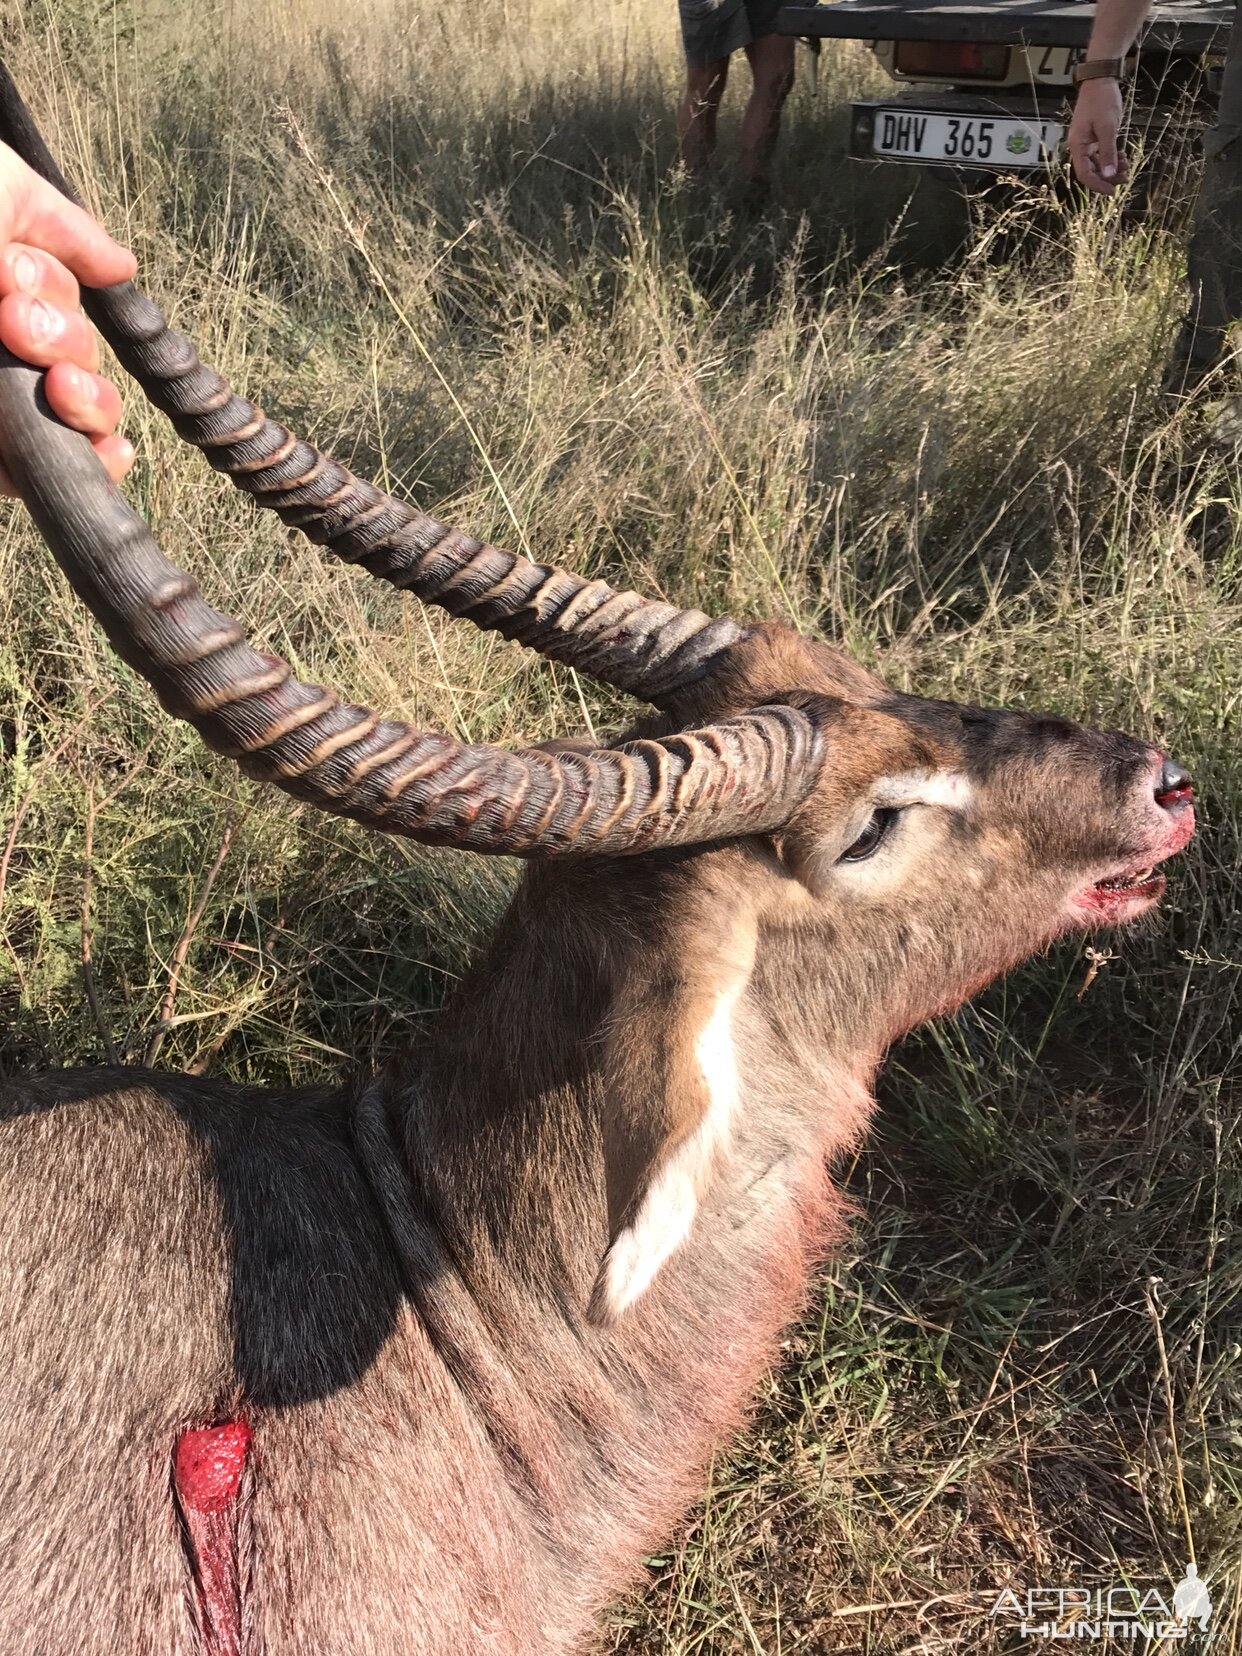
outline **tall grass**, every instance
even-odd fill
[[[744,1443],[716,1467],[705,1503],[653,1571],[650,1592],[616,1612],[605,1645],[634,1653],[1003,1650],[1006,1636],[986,1611],[1003,1584],[1176,1580],[1189,1553],[1217,1572],[1215,1649],[1238,1649],[1239,1348],[1238,998],[1242,983],[1238,834],[1242,552],[1236,460],[1210,443],[1210,398],[1170,410],[1157,397],[1158,364],[1181,296],[1178,230],[1032,191],[943,270],[908,271],[895,241],[930,212],[898,177],[846,161],[842,101],[874,74],[861,51],[831,50],[792,102],[775,207],[747,217],[728,179],[693,187],[672,166],[675,17],[657,1],[506,0],[490,7],[45,0],[6,15],[6,54],[73,175],[140,256],[149,286],[226,374],[320,444],[474,531],[713,610],[779,614],[842,642],[902,686],[967,700],[1035,705],[1158,735],[1197,775],[1205,820],[1158,923],[1092,962],[1070,943],[899,1050],[884,1079],[880,1130],[846,1177],[862,1208],[851,1249],[828,1266]],[[376,839],[257,792],[167,722],[65,589],[19,511],[0,524],[0,1060],[6,1065],[80,1063],[113,1053],[232,1076],[317,1078],[385,1057],[450,986],[507,897],[510,868]],[[170,551],[305,676],[469,737],[500,740],[615,728],[628,714],[616,698],[339,570],[221,486],[134,400],[125,419],[141,455],[131,490]]]

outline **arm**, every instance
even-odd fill
[[[98,287],[131,279],[136,262],[85,212],[36,175],[6,146],[0,143],[0,342],[26,361],[47,369],[45,390],[49,404],[64,422],[89,435],[105,467],[116,481],[128,471],[135,457],[131,444],[114,433],[122,410],[119,394],[100,374],[97,337],[79,310],[79,281]],[[10,480],[0,466],[0,493],[13,493]]]
[[[1110,194],[1128,173],[1128,162],[1118,151],[1117,142],[1123,107],[1119,80],[1112,78],[1086,80],[1080,85],[1068,136],[1068,146],[1075,174],[1081,183],[1098,193]],[[1126,57],[1150,8],[1151,0],[1098,0],[1095,21],[1085,57],[1088,62]]]

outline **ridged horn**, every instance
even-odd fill
[[[191,723],[210,747],[237,760],[244,771],[313,805],[381,830],[481,852],[527,856],[594,853],[615,855],[770,831],[782,825],[809,791],[821,762],[821,739],[813,718],[793,706],[762,707],[703,730],[583,753],[468,745],[341,701],[333,691],[299,682],[283,659],[251,648],[238,622],[206,604],[191,577],[164,558],[146,524],[107,477],[87,438],[59,423],[43,396],[42,375],[0,348],[0,455],[63,572],[105,629],[116,651],[152,684],[166,710]]]
[[[131,283],[83,291],[84,310],[151,402],[171,417],[175,429],[238,487],[337,556],[429,602],[659,707],[669,707],[679,691],[701,679],[746,632],[734,621],[650,600],[486,544],[380,491],[269,418],[199,359],[191,342],[169,327],[160,309]],[[0,64],[0,135],[32,168],[71,199],[78,199],[50,153],[9,73]]]

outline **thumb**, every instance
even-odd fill
[[[86,285],[104,286],[133,278],[137,262],[89,214],[36,174],[6,146],[0,145],[0,236],[4,242],[19,239],[42,249],[61,261]]]

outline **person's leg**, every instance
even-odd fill
[[[1224,68],[1219,113],[1215,126],[1204,135],[1205,168],[1194,215],[1194,225],[1188,252],[1189,309],[1171,353],[1165,379],[1166,387],[1174,392],[1194,387],[1220,359],[1226,348],[1226,332],[1231,323],[1242,318],[1242,18],[1235,18]]]
[[[791,37],[765,33],[745,47],[753,77],[753,89],[742,119],[740,141],[740,164],[742,175],[748,184],[761,186],[766,183],[779,130],[782,109],[794,81],[795,40]]]
[[[679,154],[687,169],[693,174],[700,175],[706,172],[715,149],[717,116],[726,85],[729,59],[725,57],[702,64],[687,64],[686,87],[678,117],[677,131]]]

